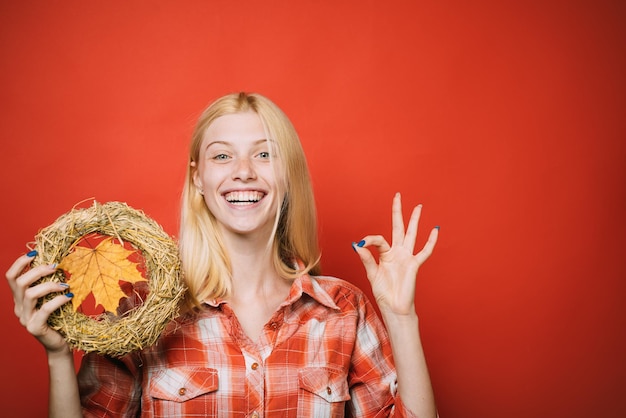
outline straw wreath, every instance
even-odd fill
[[[180,302],[186,289],[183,283],[177,247],[175,243],[156,222],[143,213],[119,202],[110,202],[103,204],[94,201],[92,207],[81,209],[75,208],[58,218],[54,223],[40,231],[35,238],[38,254],[31,265],[59,263],[83,237],[93,233],[115,237],[121,242],[129,242],[134,249],[139,250],[144,259],[149,292],[144,303],[119,316],[104,312],[95,318],[73,310],[71,303],[67,303],[49,317],[49,325],[65,337],[70,347],[87,352],[93,352],[118,357],[154,344],[169,321],[177,315]],[[41,281],[65,282],[65,275],[61,270],[45,278]]]

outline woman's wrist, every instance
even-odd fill
[[[398,313],[390,310],[380,309],[381,315],[383,320],[387,326],[397,326],[401,327],[410,326],[414,326],[419,322],[418,317],[415,309],[410,310],[405,313]]]
[[[69,359],[71,359],[73,363],[73,354],[71,350],[70,350],[68,346],[63,347],[58,349],[52,350],[46,349],[46,353],[48,360],[48,364],[51,365],[54,363],[66,361]]]

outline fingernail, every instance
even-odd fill
[[[38,255],[38,252],[36,250],[33,250],[29,251],[26,255],[29,257],[34,257]]]
[[[439,230],[440,228],[440,226],[435,226],[435,229]]]
[[[69,292],[64,295],[68,298],[73,298],[74,296],[74,294],[70,292]]]
[[[53,263],[55,264],[50,264],[49,267],[56,270],[56,269],[58,265],[57,263]]]
[[[356,249],[357,242],[356,244],[356,242],[352,242],[352,243],[351,245],[354,251],[357,252]]]
[[[66,283],[58,283],[61,287],[65,288],[69,288],[69,285]]]
[[[365,244],[365,240],[361,240],[357,245],[359,247],[363,247]]]

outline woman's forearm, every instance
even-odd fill
[[[383,318],[389,334],[397,372],[398,388],[398,394],[402,400],[403,404],[420,418],[435,418],[437,414],[433,391],[421,342],[419,330],[419,323],[417,315],[401,316],[383,313]]]
[[[68,349],[60,352],[48,352],[49,380],[50,391],[49,392],[49,418],[82,418],[82,413],[73,356],[71,351]]]

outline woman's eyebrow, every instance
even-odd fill
[[[232,142],[227,141],[223,140],[215,140],[213,141],[212,141],[206,145],[207,148],[213,145],[232,145]],[[260,144],[268,142],[275,144],[276,144],[276,141],[269,139],[262,138],[257,140],[252,143],[255,145]]]
[[[231,143],[226,141],[218,140],[214,140],[216,141],[212,141],[208,143],[207,143],[205,148],[208,148],[213,145],[230,145]]]

